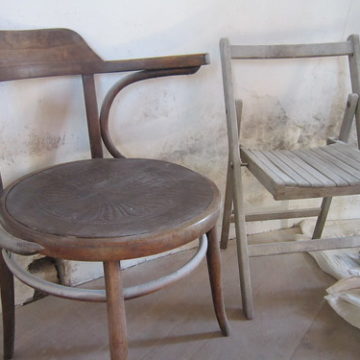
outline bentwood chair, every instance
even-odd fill
[[[206,254],[215,311],[222,333],[228,335],[228,325],[224,307],[221,283],[219,248],[215,228],[220,209],[220,194],[214,183],[206,178],[184,167],[164,161],[124,157],[116,148],[108,130],[109,112],[114,99],[123,88],[137,81],[164,76],[193,74],[207,62],[204,54],[112,61],[105,61],[92,51],[78,34],[66,29],[46,29],[27,31],[0,31],[0,80],[4,81],[55,76],[79,75],[83,84],[88,130],[91,149],[91,159],[64,163],[37,171],[25,176],[2,189],[1,200],[1,236],[0,277],[4,335],[4,358],[12,358],[14,345],[14,297],[13,274],[25,283],[41,291],[57,296],[72,299],[107,303],[109,336],[111,359],[125,360],[128,354],[124,300],[148,294],[169,284],[190,273]],[[25,255],[39,253],[52,257],[72,260],[104,262],[106,290],[96,290],[72,288],[47,282],[29,273],[14,260],[13,253]],[[151,255],[179,247],[195,239],[200,240],[198,250],[189,262],[173,273],[147,283],[123,289],[120,260]],[[94,74],[120,72],[134,72],[120,80],[111,88],[104,100],[99,117],[95,89]],[[103,158],[102,141],[114,158]],[[19,121],[26,123],[26,113]]]
[[[347,144],[353,119],[355,113],[358,141],[360,146],[360,107],[357,106],[360,87],[360,50],[358,35],[351,35],[347,41],[334,43],[286,45],[232,45],[226,38],[220,41],[229,148],[229,154],[225,201],[221,242],[221,247],[226,248],[229,235],[230,222],[235,221],[238,260],[243,309],[248,319],[253,318],[253,301],[249,262],[249,257],[340,248],[360,247],[360,237],[321,239],[322,232],[333,196],[360,194],[360,151]],[[240,127],[242,108],[242,100],[235,100],[232,70],[233,60],[251,60],[307,58],[328,56],[347,56],[349,61],[352,91],[354,93],[349,95],[338,139],[328,139],[327,145],[309,149],[263,151],[251,149],[240,143]],[[316,216],[317,220],[312,241],[293,241],[257,244],[248,244],[246,228],[246,222],[279,219],[298,218]],[[244,208],[242,174],[244,168],[248,169],[265,188],[271,193],[275,200],[287,200],[313,198],[322,198],[321,207],[304,209],[273,212],[260,211],[252,214],[246,213]]]

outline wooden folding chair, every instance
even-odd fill
[[[360,246],[360,236],[341,238],[320,239],[333,196],[360,194],[360,151],[347,143],[354,115],[356,119],[357,138],[360,145],[360,107],[357,106],[360,87],[360,53],[359,36],[351,35],[347,41],[334,43],[283,45],[261,45],[257,46],[231,45],[227,39],[221,39],[220,44],[228,134],[229,154],[221,244],[224,250],[227,246],[230,222],[234,220],[235,224],[240,281],[244,313],[249,320],[254,314],[249,261],[249,256],[258,256],[354,247]],[[232,79],[232,60],[251,59],[282,59],[324,57],[328,56],[347,56],[349,60],[352,92],[349,96],[338,138],[329,138],[326,146],[308,149],[263,151],[246,149],[239,143],[242,106],[241,100],[235,100]],[[317,216],[317,221],[311,241],[292,241],[249,245],[247,239],[246,222],[279,219],[299,218]],[[247,168],[273,196],[275,200],[287,200],[323,197],[321,208],[313,208],[273,212],[260,212],[252,214],[245,214],[243,197],[242,170],[243,166]]]

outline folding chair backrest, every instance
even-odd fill
[[[239,130],[237,121],[235,99],[232,78],[231,60],[262,59],[283,59],[321,57],[348,56],[351,79],[352,92],[358,96],[360,92],[360,44],[358,35],[350,35],[347,41],[342,42],[311,44],[303,44],[265,45],[231,45],[228,39],[221,39],[220,44],[220,50],[222,63],[223,79],[229,141],[229,153],[238,153],[238,136]],[[355,109],[356,127],[359,147],[360,145],[360,105]],[[352,106],[356,98],[353,97]],[[348,129],[349,125],[344,126]]]

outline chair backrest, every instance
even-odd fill
[[[102,144],[102,135],[100,127],[100,123],[94,78],[94,74],[131,71],[138,71],[137,80],[128,80],[125,85],[140,80],[153,77],[176,75],[191,74],[197,71],[201,65],[208,63],[207,54],[200,54],[125,60],[103,61],[76,32],[66,29],[41,29],[39,30],[13,31],[0,31],[0,81],[5,81],[53,76],[78,75],[82,77],[91,152],[92,158],[99,158],[103,157]]]
[[[303,58],[340,56],[347,56],[349,61],[352,91],[355,95],[356,103],[360,92],[360,47],[358,35],[350,35],[347,41],[331,43],[307,44],[261,45],[231,45],[228,39],[220,39],[220,49],[222,65],[224,91],[229,141],[229,149],[230,156],[238,152],[239,141],[238,138],[240,123],[238,123],[241,114],[236,109],[236,104],[232,79],[232,73],[231,60],[260,59],[280,59]],[[355,110],[356,125],[358,140],[358,144],[360,144],[360,106],[357,106]],[[349,124],[347,123],[345,127],[349,131]],[[237,112],[239,116],[237,120]]]

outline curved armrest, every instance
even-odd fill
[[[117,149],[113,142],[109,132],[109,115],[110,109],[115,98],[122,89],[131,84],[140,81],[152,78],[162,77],[169,76],[193,74],[199,69],[201,65],[197,65],[199,66],[189,67],[176,68],[153,70],[146,70],[137,72],[129,75],[118,81],[108,92],[104,100],[101,108],[100,117],[101,135],[105,145],[107,149],[113,157],[118,158],[125,158]]]
[[[198,54],[178,55],[135,59],[102,61],[93,66],[90,72],[97,73],[102,73],[121,72],[130,71],[153,70],[173,69],[188,68],[199,67],[206,64],[209,64],[209,56],[205,53]]]
[[[17,254],[24,255],[32,255],[40,252],[45,249],[40,245],[36,243],[23,240],[16,237],[4,230],[2,226],[0,226],[0,248],[5,249]]]

